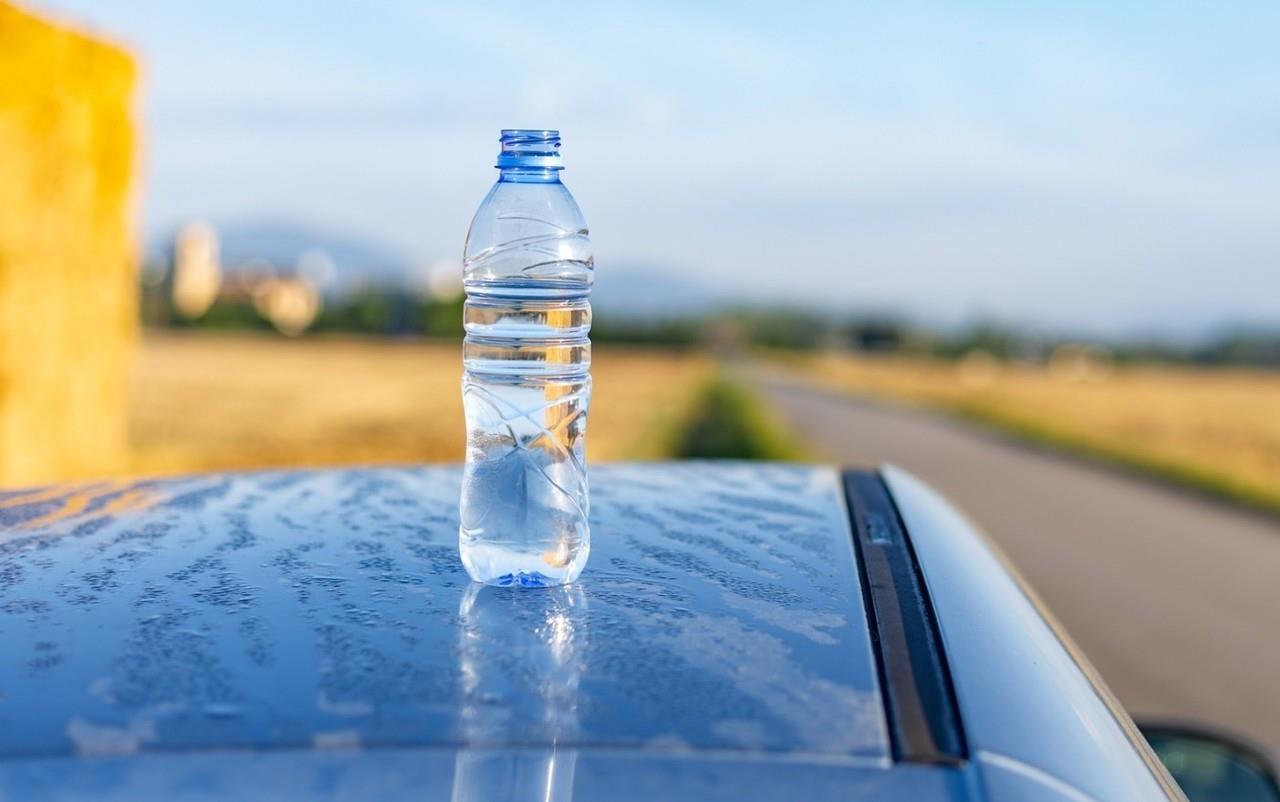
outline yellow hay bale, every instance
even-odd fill
[[[130,112],[136,72],[132,58],[120,49],[32,15],[0,0],[0,486],[97,473],[119,463],[125,451],[128,370],[137,335],[135,263],[130,194],[134,163],[134,130]]]

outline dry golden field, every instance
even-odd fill
[[[1150,366],[1116,366],[1084,360],[1060,360],[1047,366],[1011,365],[976,356],[954,363],[924,359],[827,355],[784,359],[786,366],[809,380],[831,388],[944,409],[1038,440],[1142,469],[1237,499],[1280,510],[1280,374],[1249,370]]]
[[[136,363],[130,407],[131,457],[116,473],[136,475],[273,466],[461,461],[464,437],[460,392],[461,360],[459,344],[353,338],[313,338],[298,340],[242,335],[152,335],[145,337]],[[591,461],[658,458],[668,453],[675,430],[714,368],[700,356],[656,350],[596,347],[593,366],[594,392],[587,442]]]

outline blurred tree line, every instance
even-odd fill
[[[593,323],[592,341],[690,348],[710,346],[723,353],[758,348],[797,350],[843,350],[954,359],[978,352],[1005,361],[1044,362],[1063,346],[1090,348],[1095,356],[1117,362],[1157,362],[1280,367],[1280,330],[1245,329],[1225,331],[1197,342],[1180,343],[1163,340],[1101,340],[1094,338],[1043,335],[991,321],[979,321],[949,330],[925,327],[893,315],[862,314],[845,317],[799,309],[733,308],[666,318],[598,313]],[[371,288],[326,301],[307,329],[308,333],[354,333],[388,336],[426,336],[445,339],[462,338],[463,297],[437,298],[389,288]],[[179,328],[272,331],[273,325],[250,300],[221,299],[193,321],[172,313],[160,288],[143,289],[144,324]]]

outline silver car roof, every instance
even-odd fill
[[[891,757],[845,509],[835,472],[796,466],[603,466],[592,471],[593,552],[585,576],[572,587],[550,590],[487,588],[470,584],[456,557],[459,471],[449,467],[231,474],[184,479],[69,486],[0,496],[0,732],[0,757],[136,755],[207,750],[551,747],[676,753],[802,755],[880,766]]]
[[[985,593],[965,597],[964,578],[986,550],[943,503],[901,472],[885,474],[907,524],[924,532],[920,570],[940,606],[936,624],[950,655],[957,637],[976,639],[953,672],[971,754],[936,764],[903,761],[900,732],[888,723],[881,676],[900,675],[872,639],[874,587],[863,587],[841,474],[833,469],[761,464],[683,463],[592,468],[593,554],[580,582],[557,591],[483,588],[470,584],[456,557],[458,469],[447,467],[271,472],[73,485],[0,494],[0,791],[1,798],[546,799],[1084,799],[1078,780],[1096,767],[1042,761],[1040,751],[1074,743],[1069,760],[1089,761],[1118,744],[1025,730],[1052,718],[1000,707],[974,678],[985,639],[1018,637],[1001,627],[1036,614],[1011,581],[987,572]],[[1067,728],[1118,727],[1105,707],[1087,707],[1088,680],[1080,679],[1069,704],[1095,718],[1060,722]],[[1070,655],[1053,651],[1042,638],[1036,646],[1052,665],[1009,667],[1008,682],[1023,682],[1017,671],[1078,673]],[[1136,787],[1099,780],[1088,791],[1099,801]],[[1018,737],[999,738],[1001,716],[1022,722]],[[1008,604],[1020,608],[1003,620],[981,605]],[[985,615],[996,621],[987,631],[971,622]],[[1026,687],[1053,690],[1033,676]],[[1118,773],[1136,770],[1120,755]]]

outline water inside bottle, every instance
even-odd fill
[[[584,449],[587,411],[591,392],[589,339],[590,309],[585,298],[530,299],[523,283],[487,282],[482,289],[469,285],[465,319],[468,337],[464,347],[463,397],[468,429],[468,450],[461,501],[460,552],[470,574],[479,581],[497,585],[546,586],[573,581],[586,563],[589,550],[587,495]]]

